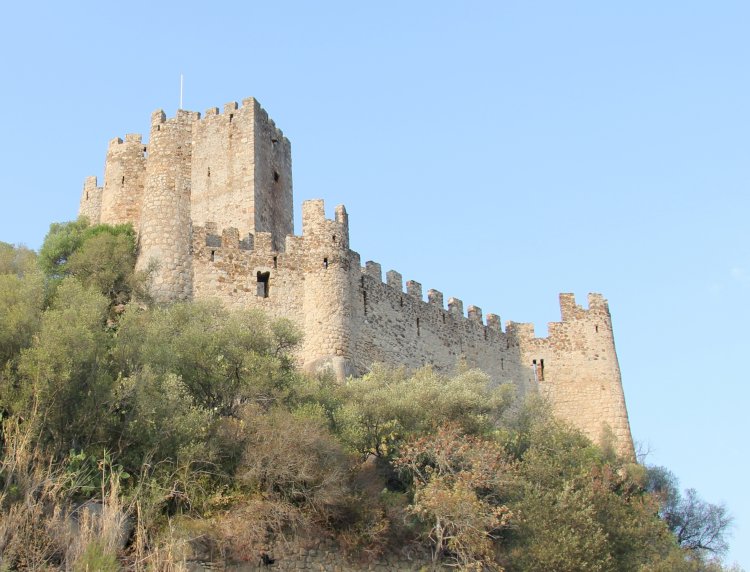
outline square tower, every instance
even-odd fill
[[[215,222],[218,228],[236,227],[242,236],[259,232],[271,232],[274,250],[283,250],[286,235],[293,234],[293,201],[290,142],[253,97],[244,100],[241,107],[235,102],[225,105],[222,113],[216,108],[207,110],[204,117],[193,125],[191,180],[191,218],[194,226],[201,226],[208,222]]]

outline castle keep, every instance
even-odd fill
[[[106,156],[103,187],[94,176],[85,180],[79,213],[94,223],[132,223],[138,234],[140,269],[156,263],[152,276],[152,293],[159,302],[216,297],[229,307],[260,309],[272,317],[287,317],[300,326],[305,337],[296,357],[305,369],[331,368],[339,378],[365,373],[374,362],[417,368],[428,363],[439,370],[451,370],[460,359],[486,372],[497,383],[512,382],[523,392],[536,389],[549,398],[555,413],[598,441],[607,429],[614,434],[620,452],[633,457],[633,448],[608,306],[602,295],[590,293],[586,310],[569,294],[560,294],[561,321],[550,323],[547,338],[535,338],[533,324],[508,322],[503,331],[498,315],[487,314],[453,297],[444,302],[443,293],[428,289],[425,300],[422,285],[392,270],[383,274],[380,264],[369,261],[362,265],[358,253],[350,249],[347,212],[343,206],[336,207],[333,220],[326,218],[323,200],[303,202],[301,235],[294,234],[290,143],[253,98],[210,110],[203,114],[181,110],[169,120],[161,110],[152,114],[149,140],[146,145],[139,134],[111,140]]]

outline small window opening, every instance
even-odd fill
[[[85,194],[85,199],[88,200],[89,198],[89,193],[87,190]]]
[[[147,152],[147,148],[145,145],[143,148],[143,153],[146,153]]]
[[[400,300],[400,307],[403,307],[403,297],[401,297]]]
[[[160,131],[160,125],[157,125],[156,130],[159,131]]]
[[[363,306],[364,314],[366,317],[367,313],[367,292],[363,292]]]
[[[333,235],[332,238],[333,243],[336,243],[336,235]]]
[[[276,170],[275,172],[274,170],[273,175],[274,182],[278,182],[280,177],[279,173]]]
[[[417,336],[420,336],[420,320],[418,317],[416,320],[417,334]]]
[[[212,250],[210,256],[210,260],[211,262],[215,261],[215,252],[216,251]]]
[[[230,114],[229,117],[229,122],[231,123],[233,119],[233,114]]]
[[[510,340],[508,339],[506,339],[506,349],[509,349],[510,347]]]
[[[446,316],[444,312],[442,315],[442,321],[444,325],[446,322]]]
[[[208,167],[207,172],[207,177],[210,177],[211,175],[211,171],[210,167]]]
[[[273,265],[274,269],[276,269],[278,264],[278,261],[277,256],[274,256],[273,259]]]
[[[124,185],[125,181],[125,176],[122,176],[121,181],[121,185]]]
[[[595,325],[595,333],[598,333],[599,330],[598,325]]]
[[[263,272],[257,271],[257,297],[268,298],[269,294],[269,286],[270,272]]]
[[[328,258],[324,258],[323,261],[323,266],[326,270],[327,269],[329,265]]]
[[[536,360],[535,358],[532,362],[534,371],[535,381],[544,381],[544,359]]]
[[[501,370],[504,370],[504,358],[501,358]]]

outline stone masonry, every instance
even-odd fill
[[[302,206],[302,234],[294,235],[290,144],[254,98],[225,105],[222,114],[214,107],[203,114],[179,110],[175,118],[167,119],[161,109],[152,114],[150,139],[146,145],[138,134],[112,140],[105,160],[104,187],[98,187],[95,176],[85,179],[79,213],[94,223],[132,223],[138,234],[138,268],[151,268],[152,292],[158,302],[218,297],[228,307],[261,309],[271,316],[290,318],[305,334],[296,358],[306,370],[330,369],[340,379],[366,372],[374,362],[412,367],[427,365],[448,372],[461,360],[486,372],[497,383],[514,383],[521,393],[538,390],[547,397],[556,413],[598,442],[606,432],[614,435],[619,452],[633,458],[634,453],[607,302],[598,294],[589,294],[587,310],[576,304],[572,294],[560,294],[561,321],[550,323],[547,338],[535,338],[533,324],[508,322],[503,330],[498,316],[469,305],[465,314],[462,300],[449,298],[445,306],[443,293],[429,289],[425,301],[421,283],[403,280],[401,273],[390,270],[384,278],[380,264],[369,261],[362,265],[359,254],[349,248],[348,216],[343,206],[336,207],[333,220],[326,218],[323,200],[305,201]]]

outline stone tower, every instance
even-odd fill
[[[302,215],[303,235],[306,241],[303,308],[305,337],[303,341],[303,352],[306,356],[305,367],[312,370],[331,369],[340,380],[357,373],[352,367],[352,313],[353,295],[356,290],[356,284],[352,284],[352,269],[349,242],[348,215],[343,205],[337,206],[334,220],[326,220],[323,200],[313,200],[304,202]]]
[[[631,458],[635,457],[616,351],[608,302],[599,294],[588,294],[588,310],[577,304],[573,294],[560,294],[561,321],[549,323],[547,338],[535,338],[532,324],[512,324],[509,329],[520,344],[522,363],[530,364],[535,384],[550,403],[556,415],[583,430],[592,440],[600,442],[612,440],[618,452]]]
[[[293,233],[293,205],[290,143],[254,98],[247,98],[240,107],[235,101],[225,105],[222,114],[216,107],[207,110],[202,120],[199,113],[179,110],[174,118],[167,119],[162,109],[152,113],[150,139],[146,146],[139,135],[131,134],[111,141],[106,156],[103,187],[97,187],[96,178],[87,178],[81,198],[80,213],[94,223],[117,224],[131,222],[138,233],[139,244],[138,269],[151,269],[152,293],[157,301],[164,302],[192,298],[190,245],[192,226],[212,222],[220,228],[236,228],[243,237],[260,233],[270,233],[273,249],[283,250],[286,236]]]
[[[156,300],[162,302],[192,298],[192,271],[190,255],[191,227],[191,184],[192,134],[194,125],[199,117],[197,113],[179,110],[175,118],[167,120],[162,110],[152,113],[150,139],[146,164],[145,185],[141,215],[138,227],[139,252],[136,268],[143,270],[153,265],[151,291]]]
[[[235,102],[225,105],[221,115],[216,108],[207,110],[203,119],[194,124],[191,175],[191,209],[193,222],[198,225],[213,221],[220,228],[236,227],[242,236],[264,232],[271,233],[274,248],[282,251],[286,235],[293,234],[293,211],[291,153],[290,144],[256,100],[249,97],[240,108]]]

